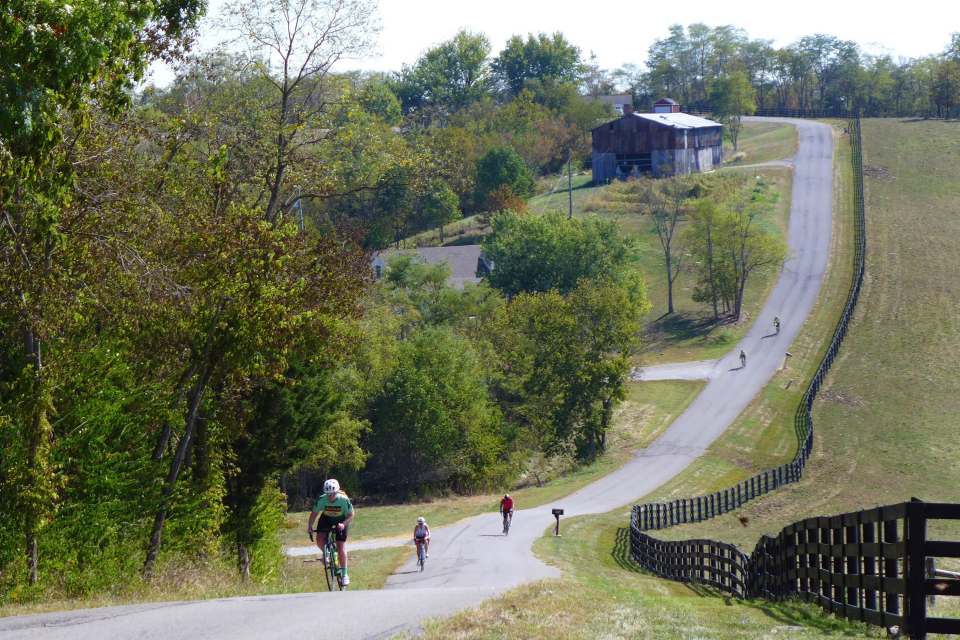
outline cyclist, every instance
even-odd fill
[[[347,586],[349,582],[347,571],[348,556],[345,547],[349,532],[349,525],[355,515],[355,510],[347,494],[340,490],[339,482],[335,479],[328,479],[324,484],[324,494],[317,501],[311,512],[308,524],[308,532],[326,533],[335,529],[335,534],[339,563],[342,568],[343,585]],[[324,542],[323,536],[317,535],[316,544],[322,551]],[[314,531],[313,526],[316,520],[318,525]]]
[[[413,533],[415,540],[422,539],[424,543],[424,547],[425,557],[429,558],[430,529],[423,517],[419,517]]]
[[[746,361],[746,354],[744,350],[741,350],[739,357],[741,361],[742,365],[742,367],[745,367]]]
[[[776,328],[776,333],[780,334],[780,327],[781,321],[779,317],[780,316],[775,316],[774,320],[775,330]]]
[[[506,493],[500,503],[500,510],[502,514],[504,522],[504,529],[506,529],[508,516],[512,524],[512,516],[514,508],[514,500]]]

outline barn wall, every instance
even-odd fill
[[[616,171],[616,158],[614,153],[598,153],[595,148],[592,154],[592,163],[593,181],[600,183],[605,182],[608,178],[614,180]]]

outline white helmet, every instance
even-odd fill
[[[340,492],[340,487],[339,482],[335,479],[328,479],[324,484],[324,492],[327,494],[334,494]]]
[[[418,517],[417,522],[419,524],[425,524],[425,519],[422,517]]]

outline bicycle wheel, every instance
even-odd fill
[[[508,515],[504,521],[504,534],[506,537],[509,533],[509,531],[511,523],[511,519]]]
[[[324,568],[324,572],[328,588],[329,591],[334,591],[336,583],[337,566],[337,559],[335,547],[331,550],[331,545],[327,544],[324,550],[324,559],[325,563]]]
[[[425,565],[425,545],[421,543],[418,547],[418,556],[421,573],[424,569]]]

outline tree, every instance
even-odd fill
[[[382,389],[373,400],[370,409],[371,433],[365,441],[372,457],[364,478],[367,486],[382,491],[393,491],[402,502],[411,492],[418,492],[428,487],[449,487],[460,491],[479,486],[486,481],[502,448],[499,426],[499,415],[487,392],[484,369],[468,341],[443,327],[425,329],[400,346],[395,367]]]
[[[690,181],[684,177],[673,175],[661,180],[645,179],[636,183],[641,203],[645,213],[650,216],[664,252],[664,261],[667,275],[668,289],[668,313],[674,313],[673,286],[680,273],[687,258],[685,236],[679,235],[679,247],[675,243],[674,237],[677,233],[679,224],[687,209],[687,202],[690,196]]]
[[[492,48],[486,35],[461,29],[450,40],[443,42],[424,53],[412,67],[404,65],[398,76],[391,84],[392,89],[400,99],[405,114],[417,111],[429,122],[433,119],[449,115],[480,100],[489,94],[491,87],[491,79],[488,59]]]
[[[573,83],[577,81],[580,70],[580,50],[568,42],[561,32],[557,32],[551,35],[540,33],[536,36],[529,34],[526,41],[519,35],[511,36],[505,47],[493,61],[491,67],[500,82],[512,95],[517,96],[526,88],[529,81],[535,79],[541,81],[548,78],[560,83]]]
[[[782,265],[787,255],[786,246],[783,241],[762,229],[760,221],[769,207],[760,187],[747,191],[739,180],[731,179],[726,183],[721,183],[714,192],[701,198],[695,205],[691,225],[687,231],[692,250],[699,264],[698,283],[694,293],[694,301],[713,304],[715,318],[719,317],[718,302],[727,302],[736,320],[741,320],[744,291],[750,276],[763,267]]]
[[[8,365],[19,372],[21,401],[15,421],[21,438],[28,444],[18,482],[22,489],[19,503],[31,585],[38,581],[38,536],[48,521],[56,501],[54,473],[49,463],[53,433],[49,418],[56,410],[52,395],[54,380],[41,364],[40,343],[49,357],[65,339],[65,321],[73,318],[79,298],[72,275],[84,272],[83,254],[64,250],[75,240],[65,233],[70,224],[66,219],[76,178],[76,141],[96,108],[116,115],[129,105],[129,92],[153,59],[175,55],[201,12],[200,0],[108,0],[67,4],[49,0],[27,0],[0,14],[0,48],[3,52],[4,73],[0,79],[0,263],[0,286],[5,292],[0,304],[6,335],[22,344],[21,356]]]
[[[337,96],[326,87],[332,66],[342,59],[361,58],[371,53],[380,27],[375,15],[376,5],[368,0],[274,0],[252,1],[241,0],[225,6],[223,26],[235,33],[246,46],[245,63],[255,71],[273,94],[267,110],[270,146],[262,172],[263,185],[261,195],[266,201],[263,212],[266,222],[274,223],[304,198],[328,198],[335,194],[336,186],[322,182],[309,191],[298,195],[286,178],[288,169],[302,159],[304,153],[327,139],[327,132],[319,124],[328,112],[331,100]]]
[[[594,459],[598,440],[602,451],[614,403],[623,397],[623,386],[630,371],[630,357],[639,346],[640,317],[650,308],[645,302],[632,299],[628,292],[606,278],[582,279],[566,296],[555,290],[539,293],[519,293],[508,308],[507,327],[500,332],[498,350],[504,353],[510,375],[507,383],[512,401],[509,408],[541,448],[548,451],[561,451],[569,445],[576,445],[583,457]]]
[[[743,117],[752,115],[756,110],[755,92],[746,75],[741,71],[736,71],[729,75],[716,80],[711,91],[710,98],[714,111],[714,115],[727,126],[727,131],[735,152],[737,151],[739,134],[741,130]]]
[[[489,195],[504,185],[508,186],[515,195],[526,197],[533,195],[534,183],[529,170],[523,160],[512,147],[502,146],[495,146],[490,149],[477,161],[476,170],[476,201],[478,207],[485,207]]]
[[[487,278],[491,286],[498,289],[508,296],[515,296],[522,292],[543,292],[555,290],[562,295],[568,295],[582,279],[594,280],[606,278],[623,287],[639,305],[646,304],[645,286],[634,264],[637,257],[638,243],[635,237],[621,234],[618,223],[593,217],[567,219],[561,212],[549,211],[545,215],[521,217],[513,212],[508,211],[493,217],[493,232],[484,242],[484,251],[496,266]]]
[[[399,100],[384,82],[369,82],[362,87],[359,93],[358,100],[360,105],[369,112],[379,117],[389,126],[399,126],[403,121],[402,107]]]

